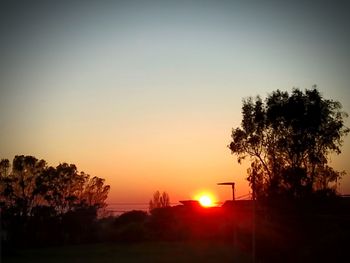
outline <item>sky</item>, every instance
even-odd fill
[[[346,1],[128,1],[0,1],[0,158],[12,158],[18,154],[32,155],[53,165],[65,162],[77,164],[78,170],[104,178],[111,187],[108,203],[126,202],[147,203],[155,190],[168,192],[172,202],[190,199],[204,191],[212,192],[218,202],[231,198],[231,188],[215,185],[224,181],[234,181],[236,185],[236,196],[246,195],[250,190],[246,181],[248,162],[240,165],[227,147],[230,141],[231,129],[240,126],[242,99],[249,96],[265,96],[277,89],[291,91],[294,86],[305,90],[316,83],[323,97],[341,101],[344,111],[350,112],[350,8]],[[331,157],[331,166],[348,172],[338,188],[343,193],[350,194],[350,137],[344,139],[342,155]]]

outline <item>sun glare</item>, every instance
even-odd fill
[[[200,205],[204,207],[210,207],[214,205],[214,203],[212,199],[209,195],[202,195],[201,197],[200,195],[198,202],[199,200]]]

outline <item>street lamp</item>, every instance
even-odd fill
[[[218,185],[231,185],[232,189],[232,201],[235,201],[235,183],[233,182],[225,182],[223,183],[218,183]]]

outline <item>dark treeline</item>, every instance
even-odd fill
[[[227,242],[240,253],[248,255],[252,254],[253,220],[252,200],[227,202],[222,207],[204,208],[195,204],[168,207],[167,202],[159,203],[148,212],[142,211],[131,211],[118,216],[101,216],[109,188],[102,179],[89,176],[83,173],[79,173],[74,165],[61,164],[56,167],[50,167],[43,161],[30,156],[16,156],[12,164],[5,160],[1,161],[1,205],[4,252],[9,256],[17,249],[23,248],[104,242],[128,243],[141,242],[206,241]],[[347,239],[350,234],[350,203],[348,199],[334,195],[332,196],[316,195],[307,199],[270,199],[257,201],[255,222],[256,254],[259,262],[314,262],[339,261],[347,251]],[[167,201],[170,197],[164,192],[161,196],[157,191],[152,200],[153,206],[162,195]]]
[[[350,234],[350,200],[342,197],[321,197],[317,196],[307,201],[295,200],[281,200],[261,202],[257,202],[255,220],[255,241],[257,262],[341,262],[348,250],[348,238]],[[104,218],[99,221],[100,230],[98,240],[106,242],[118,242],[122,243],[163,241],[171,242],[175,241],[188,242],[198,241],[225,242],[232,245],[232,250],[250,256],[253,249],[253,209],[251,200],[227,202],[221,207],[205,208],[198,205],[180,206],[157,208],[148,213],[141,211],[135,211],[127,212],[117,217]]]
[[[105,218],[100,221],[102,229],[100,239],[101,240],[116,242],[167,241],[214,240],[229,240],[232,236],[230,228],[230,224],[227,224],[226,215],[221,209],[217,208],[206,209],[198,206],[197,208],[180,206],[158,208],[154,209],[149,213],[142,211],[133,211],[127,212],[117,217],[109,217]]]
[[[350,234],[350,199],[338,196],[315,195],[305,200],[291,199],[282,199],[257,201],[256,228],[256,248],[257,258],[262,262],[342,262],[348,251],[348,238]]]
[[[98,214],[103,212],[106,205],[105,201],[107,197],[110,187],[104,184],[104,179],[93,177],[83,172],[79,172],[74,164],[61,163],[56,167],[48,166],[44,160],[39,160],[32,156],[21,156],[14,157],[12,164],[6,158],[0,161],[0,193],[2,236],[4,245],[11,247],[26,247],[40,245],[54,245],[87,241],[92,238],[95,230]]]

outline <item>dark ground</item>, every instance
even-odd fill
[[[3,263],[38,263],[42,262],[49,263],[59,263],[63,262],[68,263],[78,262],[91,263],[95,262],[102,263],[116,262],[121,263],[148,262],[172,262],[176,263],[185,262],[199,262],[203,263],[220,262],[224,263],[227,262],[250,262],[249,255],[235,254],[231,243],[197,242],[149,242],[147,243],[123,244],[96,244],[73,246],[60,247],[22,250],[15,252],[3,259]]]

